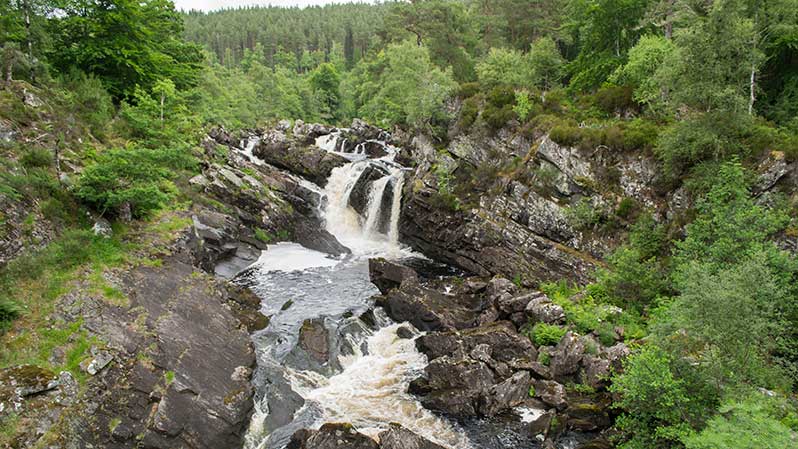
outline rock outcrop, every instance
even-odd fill
[[[326,423],[317,430],[309,430],[303,429],[294,433],[286,449],[417,449],[444,449],[444,447],[430,441],[395,423],[389,424],[389,428],[379,434],[377,441],[359,432],[351,424],[343,423]]]

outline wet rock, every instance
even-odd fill
[[[418,277],[416,273],[412,268],[381,258],[369,259],[369,277],[371,282],[379,289],[382,294],[386,294],[391,290],[399,287],[402,283],[418,281]]]
[[[412,330],[405,326],[402,326],[397,329],[397,336],[402,339],[411,339],[415,336]]]
[[[535,397],[540,398],[542,401],[551,406],[561,410],[567,406],[567,397],[565,387],[557,382],[548,380],[534,380],[533,384],[535,392]]]
[[[303,429],[295,432],[285,449],[380,449],[376,441],[358,432],[351,424],[341,423],[326,423],[318,430],[314,431],[310,431]]]
[[[388,171],[382,166],[374,164],[368,164],[363,170],[352,189],[349,198],[349,205],[362,216],[365,216],[369,203],[371,188],[374,182],[388,175]]]
[[[281,133],[275,133],[271,135],[264,135],[262,140],[253,150],[253,154],[268,163],[304,177],[321,186],[325,184],[333,169],[347,164],[348,160],[339,155],[331,153],[311,145],[292,143]]]
[[[294,230],[294,241],[306,248],[315,250],[333,256],[339,256],[351,253],[350,249],[339,242],[336,237],[321,227],[317,221],[297,217],[293,226]]]
[[[323,319],[312,319],[304,321],[299,333],[299,347],[303,349],[314,359],[321,364],[327,363],[329,359],[329,341],[328,332],[324,325]]]
[[[571,400],[564,412],[568,419],[568,427],[575,430],[584,431],[593,431],[601,429],[606,429],[612,425],[612,421],[607,411],[609,400],[603,403],[591,401],[586,399]]]
[[[525,371],[519,371],[504,381],[491,387],[483,398],[484,402],[480,406],[480,411],[483,416],[493,416],[517,406],[524,402],[529,396],[529,391],[531,383],[529,373]]]
[[[441,412],[456,417],[469,417],[478,415],[479,405],[488,393],[489,388],[493,386],[495,381],[492,371],[486,364],[471,359],[462,355],[440,357],[434,360],[424,369],[428,382],[427,387],[430,391],[427,395],[420,398],[423,405],[429,409]]]
[[[431,360],[459,350],[465,353],[470,353],[480,345],[485,345],[490,348],[490,358],[496,361],[511,364],[519,364],[530,363],[537,358],[537,352],[529,339],[519,334],[510,322],[497,322],[489,325],[455,332],[432,332],[418,338],[416,342],[417,348]]]
[[[393,289],[384,296],[377,297],[377,305],[382,306],[390,318],[398,322],[408,321],[418,329],[423,331],[457,329],[474,327],[478,313],[473,298],[462,296],[456,297],[445,295],[435,290],[423,287],[415,283],[403,283],[399,289]]]
[[[381,449],[445,449],[444,447],[434,443],[420,436],[396,423],[391,423],[388,430],[381,432],[378,436]]]
[[[231,285],[229,289],[228,302],[234,314],[247,330],[250,333],[266,328],[271,320],[260,312],[261,300],[250,289],[237,286]]]
[[[569,331],[560,341],[551,353],[551,361],[550,366],[552,374],[556,380],[568,375],[574,374],[579,370],[585,347],[584,341],[579,336],[574,333]]]
[[[526,316],[534,323],[540,322],[549,324],[562,323],[565,319],[565,312],[561,306],[553,303],[546,295],[540,292],[536,292],[529,295],[530,299],[525,308]]]

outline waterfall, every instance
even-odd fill
[[[398,169],[397,174],[394,178],[393,194],[389,228],[388,235],[390,241],[395,244],[398,244],[399,234],[398,226],[401,213],[401,201],[404,182],[404,173]]]
[[[321,215],[324,219],[326,230],[335,236],[356,255],[373,254],[379,252],[394,253],[400,249],[398,226],[401,210],[402,189],[404,182],[403,167],[393,161],[398,149],[381,141],[370,140],[356,144],[351,153],[345,153],[347,140],[341,136],[341,131],[319,137],[315,143],[321,149],[344,156],[352,162],[332,171],[324,191],[326,203]],[[378,143],[385,148],[387,155],[381,158],[369,159],[366,153],[367,142]],[[359,204],[357,211],[352,205],[353,192],[357,187]],[[365,207],[361,204],[363,196],[367,196]],[[385,174],[375,180],[375,172]],[[369,190],[364,194],[364,184]]]
[[[363,228],[364,235],[369,236],[373,236],[377,231],[379,227],[379,221],[381,214],[382,199],[386,188],[392,178],[390,174],[372,183],[370,191],[369,200],[365,224]]]

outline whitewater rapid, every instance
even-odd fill
[[[299,428],[317,428],[326,422],[350,422],[361,432],[375,437],[391,423],[396,422],[428,439],[451,449],[471,448],[469,441],[455,425],[425,409],[407,390],[409,382],[420,375],[427,363],[426,356],[416,350],[414,339],[400,339],[396,332],[400,326],[411,328],[415,336],[421,335],[410,325],[392,323],[381,310],[374,311],[372,318],[376,326],[366,324],[357,317],[373,307],[373,296],[379,293],[369,280],[368,259],[372,257],[395,259],[421,257],[399,242],[399,224],[405,169],[392,161],[398,149],[384,144],[387,155],[369,160],[361,143],[347,154],[345,140],[336,133],[317,139],[317,147],[345,156],[351,162],[333,170],[323,189],[316,186],[314,190],[322,196],[318,212],[327,230],[353,252],[348,256],[337,259],[290,242],[270,245],[250,271],[250,287],[262,300],[262,312],[271,318],[269,326],[253,336],[258,356],[258,378],[263,383],[247,438],[247,448],[278,449],[284,447],[291,434]],[[322,318],[331,337],[338,343],[331,356],[336,360],[318,370],[298,368],[295,354],[299,331],[304,322]],[[385,175],[370,183],[363,217],[349,203],[360,177],[371,167]],[[273,423],[274,415],[284,403],[273,398],[285,393],[285,387],[301,398],[302,405],[293,411],[290,422]]]

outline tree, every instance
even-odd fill
[[[351,26],[347,26],[344,44],[344,55],[346,63],[346,69],[351,70],[355,63],[354,56],[355,49],[354,48],[354,38]]]
[[[329,63],[323,63],[316,68],[310,75],[310,84],[314,91],[319,97],[323,110],[323,114],[329,119],[337,116],[340,99],[339,87],[340,83],[340,77],[335,67]]]
[[[442,71],[433,64],[427,49],[409,40],[399,44],[391,44],[373,61],[361,61],[355,69],[355,77],[348,82],[354,85],[355,95],[354,102],[359,112],[367,119],[384,126],[399,124],[407,125],[415,129],[431,131],[445,119],[444,103],[457,87],[450,70]]]
[[[564,61],[554,40],[549,37],[545,37],[539,39],[533,43],[527,56],[530,75],[535,85],[543,91],[545,100],[545,93],[555,87],[559,84],[564,75]]]
[[[9,87],[12,81],[14,67],[24,59],[24,55],[20,50],[18,44],[11,42],[7,42],[3,45],[2,52],[2,65],[4,85],[5,89]]]
[[[627,63],[616,70],[610,78],[611,82],[622,85],[634,86],[634,99],[640,103],[651,107],[655,107],[664,104],[667,100],[667,91],[662,88],[662,83],[658,76],[661,72],[664,63],[672,58],[676,48],[671,40],[661,36],[647,35],[640,38],[637,44],[629,50]]]
[[[476,69],[480,83],[486,88],[490,88],[503,85],[515,88],[521,88],[533,85],[534,81],[528,62],[522,53],[516,50],[501,48],[492,48],[482,61],[477,64]]]
[[[699,9],[699,14],[694,14],[688,27],[677,30],[674,35],[676,50],[663,66],[662,81],[669,92],[673,107],[685,106],[703,112],[716,111],[741,112],[746,110],[751,68],[759,66],[763,59],[762,52],[752,45],[756,37],[754,22],[746,17],[741,0],[719,0],[711,3],[706,11]]]
[[[85,0],[68,0],[61,10],[63,15],[53,19],[51,24],[55,36],[56,44],[48,56],[62,72],[74,67],[100,77],[108,89],[117,100],[133,97],[136,86],[146,89],[152,88],[158,79],[170,78],[179,90],[196,85],[203,56],[196,45],[187,43],[181,39],[182,22],[171,1],[163,0],[96,2]]]

